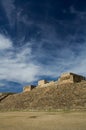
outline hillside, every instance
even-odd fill
[[[0,101],[0,110],[21,110],[35,109],[33,110],[40,109],[86,109],[86,81],[84,81],[80,83],[65,84],[63,85],[58,85],[50,86],[42,88],[38,88],[31,90],[33,91],[27,92],[16,94],[8,95]]]

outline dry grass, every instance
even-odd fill
[[[86,130],[86,112],[67,112],[69,113],[61,112],[4,112],[0,113],[0,130]]]

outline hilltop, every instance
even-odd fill
[[[39,88],[41,87],[36,88],[31,91],[27,92],[23,92],[18,94],[8,94],[6,97],[6,94],[4,99],[3,97],[1,101],[0,99],[0,110],[28,110],[32,109],[37,110],[41,109],[45,110],[52,109],[86,109],[86,81],[81,81],[83,82],[75,83],[71,83],[55,85],[51,85],[47,87],[45,87]]]

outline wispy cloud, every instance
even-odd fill
[[[1,0],[3,8],[6,14],[10,27],[13,27],[15,25],[16,19],[16,8],[14,4],[15,0]]]
[[[12,41],[8,38],[5,36],[1,34],[0,35],[0,50],[8,49],[12,48]]]
[[[4,36],[0,37],[1,38],[3,37],[3,41],[8,41],[9,45],[8,47],[6,44],[0,49],[4,49],[3,53],[1,50],[0,55],[0,79],[3,80],[3,79],[6,80],[10,81],[25,82],[30,82],[37,79],[36,75],[37,75],[39,70],[39,66],[35,64],[34,63],[31,59],[32,58],[31,53],[31,48],[27,46],[23,47],[25,48],[21,48],[17,49],[17,52],[16,52],[14,47],[13,46],[12,41],[8,38],[8,39]],[[11,41],[11,44],[12,48],[10,49],[10,41]],[[0,39],[1,42],[2,39]],[[9,51],[6,50],[9,49],[11,50],[7,50]]]
[[[29,18],[28,14],[24,14],[22,8],[18,10],[17,15],[18,31],[17,40],[12,41],[10,37],[0,34],[0,80],[14,81],[22,83],[25,82],[27,83],[32,82],[37,80],[42,76],[47,76],[52,78],[56,78],[57,77],[62,73],[68,71],[76,72],[77,73],[86,75],[86,40],[85,36],[86,32],[85,30],[86,26],[86,19],[85,14],[83,14],[84,24],[82,19],[81,18],[81,13],[76,11],[72,6],[70,9],[70,13],[76,14],[76,16],[72,22],[71,21],[61,20],[57,20],[53,18],[48,17],[53,20],[51,21],[47,20],[42,22],[43,21],[38,20],[37,22],[33,19]],[[15,17],[13,18],[14,13],[15,15],[15,10],[14,1],[12,0],[2,0],[3,6],[7,16],[10,25],[13,26],[15,21]],[[32,38],[30,35],[30,39],[25,37],[29,37],[30,34],[27,31],[31,29]],[[33,35],[34,33],[34,26],[36,27],[35,32],[35,36]],[[19,43],[16,47],[16,42]]]
[[[74,39],[74,44],[71,44],[70,36],[68,41],[68,39],[65,39],[65,42],[68,42],[68,47],[67,49],[67,45],[63,47],[62,46],[64,42],[63,40],[58,40],[57,38],[53,45],[53,41],[49,42],[49,40],[43,39],[39,42],[39,44],[36,42],[38,41],[29,41],[22,46],[17,48],[13,46],[13,44],[12,40],[8,37],[4,36],[5,35],[0,34],[0,41],[2,41],[2,43],[0,45],[0,80],[14,81],[17,82],[22,83],[24,82],[29,83],[35,81],[37,81],[40,77],[41,76],[47,76],[52,78],[56,78],[57,77],[62,73],[68,71],[70,71],[85,75],[86,73],[86,51],[86,39],[84,35],[84,40],[83,45],[81,44],[76,45],[78,46],[74,46],[76,39],[76,35],[75,35]],[[61,46],[61,48],[57,47],[57,43],[60,42]],[[38,44],[38,46],[35,48],[32,47],[36,44]],[[46,45],[46,40],[47,42],[47,44]],[[72,37],[71,38],[72,40]]]

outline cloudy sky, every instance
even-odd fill
[[[22,86],[30,84],[35,83],[40,79],[57,79],[57,78],[61,73],[66,72],[72,72],[85,75],[86,77],[86,4],[85,0],[0,0],[0,92],[9,91],[16,92],[18,92],[22,91]]]

